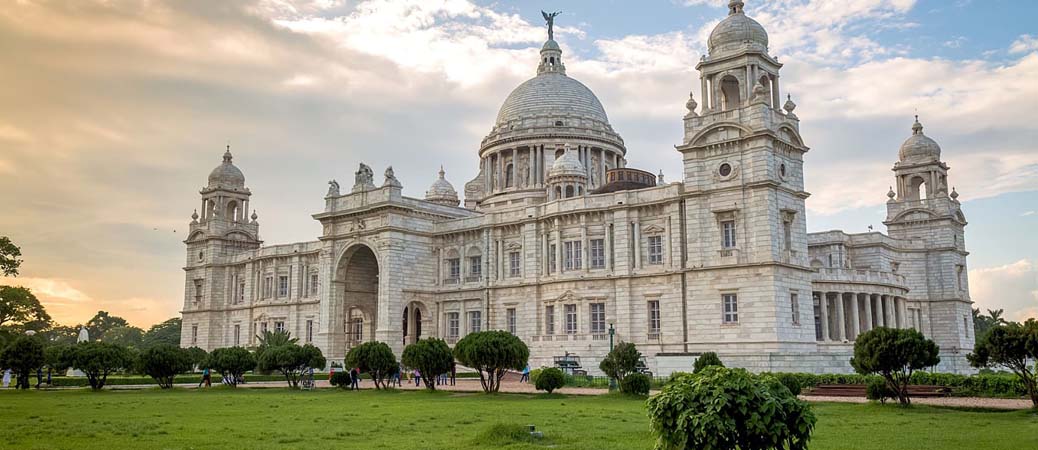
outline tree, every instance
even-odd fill
[[[28,322],[41,322],[47,326],[51,322],[51,318],[41,303],[32,293],[30,289],[22,287],[0,286],[0,326],[11,324],[24,324]]]
[[[23,261],[18,259],[21,255],[20,248],[13,243],[7,236],[0,236],[0,271],[5,276],[17,276],[19,267]]]
[[[58,344],[67,346],[75,344],[78,339],[78,333],[82,326],[71,326],[55,325],[39,333],[46,341],[52,344]]]
[[[972,312],[974,323],[974,336],[978,338],[983,338],[986,333],[991,329],[998,326],[1004,325],[1008,323],[1002,316],[1005,313],[1003,309],[992,310],[988,309],[988,315],[986,316],[981,313],[979,308],[973,308]]]
[[[96,340],[102,340],[108,331],[118,327],[128,326],[129,324],[124,318],[117,316],[111,315],[106,311],[98,311],[93,318],[88,321],[86,325],[90,338]]]
[[[299,377],[304,371],[310,368],[322,368],[326,363],[326,359],[318,348],[309,343],[301,347],[295,344],[284,344],[265,349],[257,354],[257,365],[262,370],[270,371],[277,370],[283,374],[290,388],[298,387]]]
[[[368,341],[350,349],[345,358],[347,366],[359,368],[362,373],[369,373],[377,389],[388,388],[387,378],[400,368],[391,349],[386,343],[375,341]]]
[[[257,336],[259,343],[257,348],[257,352],[261,352],[265,348],[298,343],[298,338],[292,338],[289,332],[283,331],[265,331]]]
[[[560,369],[553,367],[542,369],[536,378],[535,383],[535,388],[538,390],[542,390],[546,391],[550,394],[555,390],[564,386],[565,384],[565,374]]]
[[[193,346],[186,349],[190,357],[191,362],[194,367],[200,367],[204,366],[207,361],[208,354],[205,350],[200,348],[196,346]]]
[[[608,376],[620,382],[628,375],[636,372],[642,356],[633,343],[625,342],[621,342],[613,348],[601,362],[599,366],[602,371]]]
[[[129,348],[141,349],[142,347],[144,331],[138,327],[130,326],[121,326],[110,329],[106,332],[102,339],[103,341]]]
[[[715,352],[705,352],[696,359],[693,369],[693,373],[698,373],[707,367],[714,366],[724,367],[724,365]]]
[[[431,337],[426,339],[422,339],[405,347],[401,360],[405,366],[418,369],[422,375],[422,379],[427,389],[434,390],[436,377],[449,372],[454,359],[450,347],[441,339]]]
[[[40,339],[32,336],[21,335],[10,344],[0,353],[0,367],[8,368],[17,373],[16,388],[29,389],[29,376],[43,366],[45,361],[44,346]]]
[[[529,349],[519,338],[506,331],[484,331],[469,334],[457,342],[454,348],[454,357],[462,364],[475,369],[479,372],[482,388],[487,393],[499,392],[500,382],[507,370],[521,370],[526,366],[529,356]]]
[[[76,344],[69,349],[69,361],[71,366],[82,371],[87,375],[90,386],[94,390],[99,390],[103,388],[109,375],[118,370],[131,367],[133,363],[132,354],[124,347],[100,341],[90,341]]]
[[[52,344],[45,347],[44,353],[45,355],[45,365],[51,370],[60,372],[68,369],[71,365],[71,345],[65,344]]]
[[[972,366],[979,368],[994,367],[1003,367],[1014,373],[1024,385],[1032,402],[1034,408],[1038,409],[1038,369],[1032,362],[1038,358],[1038,320],[1030,319],[1024,324],[1011,323],[997,326],[991,329],[975,343],[974,352],[966,356]]]
[[[142,344],[145,348],[160,344],[179,345],[181,340],[182,324],[182,318],[173,318],[152,326],[142,337]]]
[[[849,362],[859,374],[877,374],[881,375],[902,406],[910,406],[910,401],[907,388],[913,371],[937,365],[940,361],[938,354],[939,348],[933,341],[924,337],[919,331],[912,329],[899,329],[880,327],[858,335],[854,347],[854,355]]]
[[[237,347],[219,348],[210,353],[207,361],[208,365],[211,369],[220,373],[224,378],[228,379],[232,387],[236,387],[237,381],[243,377],[245,372],[255,369],[257,365],[256,357],[248,350],[242,347],[236,346]]]
[[[177,374],[188,372],[193,368],[191,356],[187,350],[174,345],[166,344],[159,344],[143,351],[139,357],[140,372],[152,377],[162,389],[168,389],[173,387],[174,379]]]
[[[710,365],[698,374],[680,377],[663,387],[660,393],[650,398],[647,402],[651,430],[656,437],[656,450],[688,449],[739,450],[758,450],[775,449],[806,450],[816,420],[807,403],[798,399],[784,386],[774,378],[766,375],[755,376],[743,369],[732,369]]]

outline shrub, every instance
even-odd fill
[[[531,376],[531,380],[534,382],[536,389],[548,392],[550,394],[555,390],[564,386],[566,382],[565,374],[559,368],[546,368],[541,370],[536,379]]]
[[[173,387],[174,377],[178,374],[190,371],[193,367],[191,357],[187,350],[171,344],[157,344],[143,351],[139,359],[139,371],[153,378],[162,389],[168,389]]]
[[[388,388],[387,378],[400,368],[390,347],[383,342],[369,341],[352,348],[347,354],[345,359],[347,367],[358,367],[362,373],[369,373],[377,389]]]
[[[665,384],[669,384],[675,382],[681,378],[688,376],[693,374],[688,372],[674,371],[676,372],[672,372],[665,383]]]
[[[99,390],[103,388],[109,375],[119,370],[131,367],[133,363],[132,354],[124,347],[114,344],[97,341],[89,341],[75,344],[69,348],[69,361],[71,366],[84,372],[87,376],[89,384],[93,390]]]
[[[206,351],[196,346],[194,346],[186,349],[190,355],[192,366],[200,368],[205,365],[208,355]]]
[[[1014,373],[1023,385],[1032,402],[1034,408],[1038,410],[1038,365],[1032,363],[1038,357],[1038,320],[1030,319],[1024,324],[1009,323],[992,328],[979,340],[975,344],[974,352],[967,356],[972,366],[979,368],[1003,367]]]
[[[870,400],[877,400],[884,404],[887,398],[895,398],[896,394],[891,391],[887,385],[886,380],[878,378],[870,380],[866,387],[866,398]]]
[[[530,383],[534,384],[536,386],[537,381],[541,373],[543,372],[544,368],[539,368],[537,369],[532,369],[530,372],[529,379]]]
[[[745,370],[711,366],[701,370],[696,376],[679,377],[662,389],[660,393],[650,398],[647,403],[651,428],[657,439],[656,449],[705,448],[717,450],[754,450],[777,449],[802,450],[806,448],[816,421],[807,403],[800,401],[772,376],[754,376]]]
[[[331,376],[329,381],[331,385],[336,387],[345,389],[350,387],[352,383],[351,376],[349,371],[340,371],[334,372]]]
[[[71,365],[70,359],[71,355],[69,345],[61,344],[53,344],[45,348],[44,352],[45,356],[45,364],[49,369],[60,372],[68,369]]]
[[[258,364],[255,355],[247,349],[239,346],[215,349],[207,359],[207,364],[211,369],[220,373],[223,378],[227,379],[232,387],[236,387],[238,380],[243,378],[245,372],[250,371],[256,368]],[[309,361],[312,363],[321,362],[319,361]]]
[[[449,372],[454,359],[450,347],[441,339],[431,337],[426,339],[422,339],[405,347],[401,360],[405,366],[418,369],[422,375],[422,379],[427,389],[435,390],[435,381],[438,376]]]
[[[44,365],[45,359],[44,347],[40,339],[32,336],[23,335],[14,339],[0,354],[0,367],[7,368],[17,373],[16,388],[29,389],[29,375]]]
[[[504,375],[506,370],[521,370],[526,366],[529,356],[529,349],[519,338],[505,331],[484,331],[469,334],[457,342],[454,348],[454,356],[462,364],[475,369],[479,372],[482,389],[487,393],[498,392],[501,379]]]
[[[694,364],[693,373],[697,373],[697,374],[707,367],[714,366],[725,367],[715,352],[706,352],[697,358]]]
[[[938,355],[939,348],[932,340],[925,338],[918,330],[880,327],[861,334],[855,339],[854,354],[850,361],[853,368],[860,374],[879,374],[885,379],[889,387],[902,406],[910,406],[910,399],[907,392],[907,387],[914,371],[939,364],[940,359]]]
[[[305,370],[313,368],[321,368],[326,364],[326,360],[319,349],[311,344],[307,344],[301,347],[295,344],[285,344],[266,348],[257,355],[257,367],[262,370],[276,370],[282,373],[290,388],[298,387],[299,378]]]
[[[632,373],[623,378],[620,382],[620,389],[622,393],[636,395],[648,395],[650,389],[651,381],[647,375],[639,373]]]
[[[799,374],[791,373],[776,373],[771,375],[782,384],[794,395],[800,395],[803,385]]]
[[[622,382],[624,378],[630,374],[635,373],[641,358],[641,354],[633,343],[625,342],[619,342],[607,355],[601,362],[599,366],[602,371],[609,377]]]

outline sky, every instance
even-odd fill
[[[19,277],[0,282],[31,287],[59,324],[83,323],[101,308],[143,327],[177,316],[183,301],[186,229],[207,177],[228,144],[245,175],[264,240],[271,244],[315,240],[321,229],[311,215],[322,210],[328,179],[348,183],[360,161],[380,172],[391,164],[407,195],[422,198],[441,164],[458,190],[478,173],[478,148],[510,90],[535,73],[537,53],[546,35],[540,9],[562,10],[555,27],[569,75],[588,85],[603,102],[612,125],[626,140],[629,166],[664,172],[669,182],[680,179],[681,120],[689,91],[700,86],[695,67],[712,27],[726,15],[725,0],[598,1],[343,0],[112,0],[50,1],[12,0],[0,10],[0,233],[21,246],[25,261]],[[981,309],[1005,308],[1008,319],[1038,317],[1038,126],[1033,109],[1038,95],[1038,34],[1033,25],[1038,3],[1027,0],[746,0],[746,12],[769,30],[771,54],[782,62],[782,89],[792,95],[809,151],[805,164],[809,231],[865,232],[869,225],[884,231],[886,193],[894,178],[890,169],[917,113],[928,135],[939,141],[968,223],[966,238],[972,298]]]

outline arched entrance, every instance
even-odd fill
[[[423,304],[416,302],[412,302],[403,309],[402,324],[402,344],[405,346],[415,342],[423,337],[423,330],[422,328],[423,318],[428,317],[428,312]]]
[[[357,245],[348,249],[340,260],[336,273],[336,280],[342,284],[343,330],[346,336],[346,349],[375,338],[378,309],[379,269],[378,261],[373,251],[365,245]]]

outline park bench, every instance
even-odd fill
[[[821,384],[805,390],[804,394],[807,395],[837,397],[866,397],[866,385],[860,384],[839,385],[835,384]],[[942,397],[951,394],[951,389],[945,386],[927,385],[908,385],[908,393],[910,397],[920,398],[927,397]]]

